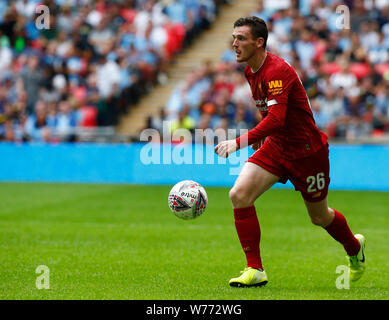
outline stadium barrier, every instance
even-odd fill
[[[0,182],[44,182],[77,183],[141,184],[150,185],[172,185],[181,180],[187,179],[194,180],[206,186],[232,186],[242,165],[252,151],[240,154],[227,160],[217,157],[213,151],[213,146],[193,145],[188,145],[184,147],[175,145],[159,145],[135,143],[129,144],[70,143],[66,144],[26,144],[0,143]],[[356,190],[368,190],[389,191],[389,145],[330,145],[331,171],[331,189]],[[276,183],[276,187],[287,188],[293,187],[289,182],[285,185]]]

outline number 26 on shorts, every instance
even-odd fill
[[[323,172],[321,172],[316,175],[317,176],[308,176],[306,180],[306,181],[308,185],[307,192],[316,192],[319,190],[320,190],[324,189],[326,181],[325,180],[325,176]]]

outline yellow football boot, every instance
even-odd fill
[[[265,271],[263,271],[253,268],[249,267],[241,271],[241,276],[236,278],[234,278],[229,281],[229,285],[233,287],[252,287],[261,286],[265,285],[268,281],[268,279]]]
[[[358,240],[360,244],[360,249],[357,255],[353,256],[347,256],[348,262],[349,260],[350,280],[352,281],[356,281],[360,279],[364,272],[366,267],[365,264],[365,245],[366,241],[364,236],[360,234],[356,234],[355,236]]]

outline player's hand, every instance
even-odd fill
[[[231,139],[233,140],[227,140],[220,143],[215,147],[215,152],[221,157],[226,158],[231,154],[237,151],[238,149],[238,145],[235,139]]]

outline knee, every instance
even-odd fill
[[[244,208],[252,205],[251,201],[249,198],[249,197],[245,191],[239,188],[234,187],[230,190],[229,195],[229,197],[232,203],[235,208]]]
[[[234,203],[239,201],[240,196],[235,187],[233,188],[229,191],[229,197],[232,203],[234,204]]]

